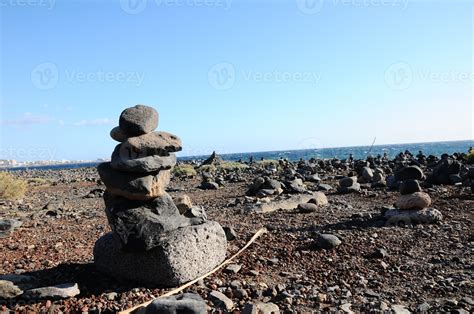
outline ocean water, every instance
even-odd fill
[[[369,146],[346,147],[330,148],[280,151],[243,153],[227,154],[221,155],[224,160],[233,161],[248,161],[251,155],[255,161],[262,159],[266,159],[264,160],[285,158],[291,161],[296,161],[302,159],[318,158],[321,159],[334,158],[343,159],[348,158],[351,153],[355,159],[365,159],[368,155],[377,156],[378,154],[382,155],[386,152],[391,159],[401,152],[408,150],[416,155],[421,150],[426,155],[432,155],[439,156],[444,153],[451,154],[457,152],[462,152],[467,153],[470,147],[474,146],[474,140],[467,140],[465,141],[435,142],[426,143],[404,144],[379,145]],[[209,156],[197,156],[195,157],[186,157],[178,158],[181,160],[202,160]]]
[[[439,156],[444,153],[451,154],[457,152],[462,152],[467,153],[470,147],[474,147],[474,140],[467,140],[465,141],[433,142],[427,143],[403,144],[380,145],[368,146],[346,147],[316,149],[296,150],[244,153],[226,154],[220,155],[224,160],[231,161],[248,161],[252,155],[255,161],[263,159],[267,160],[284,158],[292,161],[296,161],[301,159],[320,158],[324,159],[329,158],[336,158],[343,159],[352,154],[355,159],[361,159],[365,158],[369,155],[375,156],[382,155],[386,152],[391,159],[401,152],[408,150],[415,155],[421,150],[426,155],[432,155]],[[27,167],[21,167],[11,168],[7,170],[44,169],[45,170],[64,169],[70,169],[86,167],[96,167],[99,163],[80,163],[78,164],[69,164]],[[177,159],[181,161],[204,160],[210,156],[181,157]]]

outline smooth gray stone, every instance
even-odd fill
[[[54,286],[38,288],[29,290],[25,292],[23,296],[30,299],[43,299],[47,298],[60,299],[64,299],[68,298],[73,297],[80,294],[80,291],[78,287],[77,283],[68,283],[64,284]]]
[[[125,198],[113,196],[106,192],[104,195],[104,199],[106,206],[106,213],[109,224],[112,230],[120,240],[124,250],[135,252],[149,250],[160,245],[166,240],[168,233],[182,227],[201,224],[205,222],[207,218],[203,209],[200,216],[186,217],[180,214],[170,195],[166,193],[158,198],[146,202],[129,200]]]
[[[329,234],[321,234],[318,238],[316,242],[316,246],[319,248],[328,250],[333,249],[340,245],[341,244],[341,240],[336,236]]]
[[[122,142],[126,141],[128,138],[128,136],[117,126],[118,127],[114,127],[110,132],[110,134],[111,138],[115,140],[115,141]]]
[[[212,270],[225,259],[227,247],[226,237],[223,229],[217,222],[209,221],[204,224],[180,228],[169,233],[167,241],[160,246],[146,252],[127,252],[122,250],[120,241],[110,233],[100,238],[96,243],[94,249],[94,262],[98,270],[117,279],[135,282],[156,287],[175,287],[188,282]]]
[[[164,298],[157,299],[147,306],[144,312],[146,314],[175,314],[179,313],[188,314],[201,314],[207,312],[207,306],[205,302],[200,295],[190,293],[186,293],[178,296],[172,296]]]
[[[120,153],[121,148],[122,144],[116,145],[116,147],[112,155],[111,162],[111,167],[116,170],[129,172],[140,173],[149,173],[156,172],[162,170],[167,170],[171,169],[177,162],[175,154],[169,154],[169,156],[163,156],[155,155],[142,157],[134,159],[124,155]]]
[[[156,129],[158,125],[159,115],[157,111],[153,108],[148,106],[140,105],[139,105],[125,109],[121,114],[119,120],[119,124],[120,128],[128,137],[133,136],[137,136],[149,133]]]
[[[213,291],[209,294],[209,298],[217,308],[225,309],[226,311],[230,311],[233,309],[234,305],[233,301],[225,295],[219,291]]]
[[[346,194],[355,192],[359,192],[361,188],[359,183],[355,182],[352,186],[346,187],[342,187],[342,186],[338,188],[338,192],[342,194]]]

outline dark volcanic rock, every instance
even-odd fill
[[[128,154],[121,154],[120,152],[122,144],[119,145],[117,145],[112,155],[111,162],[111,167],[117,170],[129,172],[148,173],[156,172],[162,170],[168,170],[172,168],[176,163],[176,154],[169,154],[169,156],[163,156],[155,155],[136,158],[128,158]]]
[[[110,132],[110,134],[111,138],[119,142],[123,142],[127,140],[128,137],[120,127],[114,127]]]
[[[411,179],[414,180],[422,180],[424,177],[423,171],[417,166],[406,166],[401,169],[395,173],[395,177],[397,181],[402,181]]]
[[[164,195],[166,186],[169,184],[170,176],[170,170],[164,170],[150,174],[144,173],[135,173],[119,171],[112,168],[110,162],[108,163],[103,163],[98,166],[98,171],[101,179],[106,186],[108,191],[112,194],[135,200],[148,200]]]
[[[166,132],[152,132],[147,134],[136,137],[129,138],[120,145],[119,153],[122,158],[129,159],[133,159],[156,155],[163,156],[169,156],[169,153],[177,152],[182,150],[182,141],[176,136]]]
[[[222,163],[223,161],[223,159],[218,155],[217,155],[215,151],[214,151],[209,158],[205,160],[202,164],[203,165],[218,165]]]
[[[400,193],[403,195],[409,194],[417,192],[421,192],[422,190],[420,186],[418,181],[416,180],[409,179],[401,182],[400,185],[399,190],[400,188]]]
[[[154,248],[148,251],[136,252],[129,252],[122,250],[121,242],[111,233],[105,235],[96,242],[94,249],[94,262],[98,270],[115,278],[160,287],[175,287],[190,281],[210,271],[225,259],[227,247],[226,237],[222,228],[218,223],[210,221],[200,225],[183,227],[168,233],[165,244]]]
[[[169,232],[185,226],[195,225],[204,223],[205,219],[203,217],[195,218],[189,218],[180,214],[171,197],[166,193],[162,196],[147,202],[129,200],[122,197],[114,197],[106,192],[104,196],[107,217],[112,230],[119,238],[125,250],[132,251],[138,251],[149,250],[161,244],[166,238]]]

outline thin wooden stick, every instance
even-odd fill
[[[246,250],[252,243],[256,241],[258,237],[267,232],[267,228],[260,228],[255,234],[249,241],[246,245],[235,254],[218,266],[209,272],[197,278],[192,281],[185,284],[158,297],[157,299],[167,297],[174,295],[191,286],[197,282],[211,275],[228,264]],[[155,299],[144,303],[143,303],[130,309],[119,312],[119,314],[130,314],[141,307],[145,307],[152,303]]]

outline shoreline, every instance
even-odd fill
[[[302,155],[304,160],[308,160],[312,158],[319,160],[326,160],[335,158],[340,159],[348,158],[350,153],[354,153],[354,150],[361,150],[353,156],[357,159],[362,159],[360,155],[362,151],[372,146],[353,146],[349,147],[340,147],[316,149],[285,150],[277,151],[248,152],[227,154],[219,154],[224,161],[232,162],[236,162],[242,159],[242,163],[246,163],[251,156],[256,160],[272,160],[287,159],[292,162],[300,160]],[[447,144],[452,145],[458,149],[454,151],[453,149],[440,152],[434,155],[439,158],[443,152],[448,154],[459,153],[467,153],[468,149],[474,145],[474,140],[463,140],[459,141],[453,141],[433,142],[406,144],[398,144],[376,145],[373,146],[375,152],[377,152],[377,148],[382,148],[387,153],[389,158],[395,157],[398,153],[406,151],[406,149],[417,155],[418,151],[412,151],[414,145],[429,145],[438,146]],[[42,170],[74,169],[79,168],[95,167],[102,162],[108,161],[104,159],[95,161],[62,163],[45,165],[17,166],[12,167],[0,166],[0,171]],[[179,162],[203,161],[212,154],[207,155],[185,156],[181,156],[177,158]],[[335,157],[319,157],[318,152],[325,152],[329,151],[340,150]],[[439,147],[437,150],[443,149]],[[265,158],[270,156],[273,158]]]

